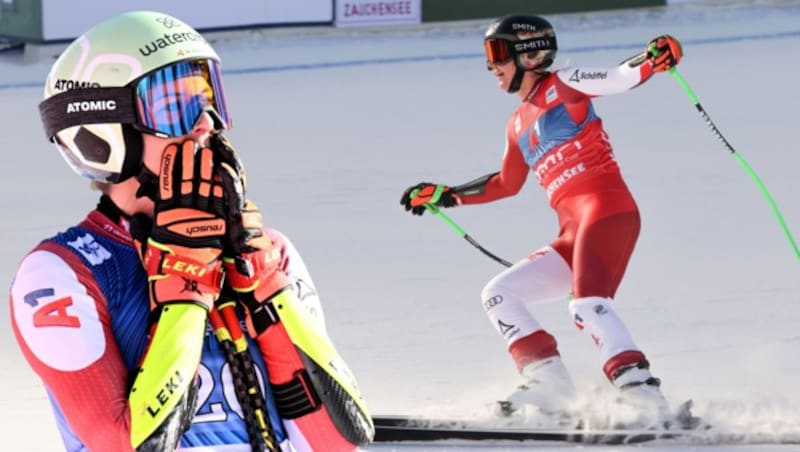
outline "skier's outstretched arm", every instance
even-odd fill
[[[446,208],[464,204],[476,204],[490,202],[517,194],[525,183],[529,170],[523,159],[521,151],[514,141],[507,139],[500,171],[488,174],[456,186],[451,186],[426,182],[419,183],[409,187],[403,192],[400,202],[404,207],[415,215],[422,215],[426,209],[425,204],[433,205]]]
[[[668,35],[662,35],[651,40],[643,51],[625,60],[614,68],[573,67],[565,68],[556,71],[559,81],[559,93],[568,103],[571,96],[578,98],[583,97],[595,97],[616,94],[628,91],[640,85],[652,77],[655,73],[665,71],[678,64],[682,56],[682,48],[678,40]]]

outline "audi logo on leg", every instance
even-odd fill
[[[502,303],[503,299],[502,295],[495,295],[483,302],[484,308],[487,311],[491,310],[494,307]]]

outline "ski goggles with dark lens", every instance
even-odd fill
[[[555,38],[548,35],[529,39],[523,39],[516,41],[510,41],[506,39],[498,38],[485,39],[484,44],[488,64],[501,64],[513,59],[516,55],[543,50],[554,50],[557,48]]]
[[[513,50],[509,41],[502,39],[488,39],[484,41],[487,62],[491,64],[501,64],[510,60],[513,56]]]
[[[170,137],[176,137],[191,133],[203,113],[210,113],[215,122],[215,129],[230,129],[231,123],[226,104],[219,65],[215,60],[195,60],[179,62],[162,68],[145,76],[135,84],[137,118],[136,127],[142,131]]]

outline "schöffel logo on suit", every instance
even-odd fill
[[[577,68],[570,77],[569,81],[579,82],[582,80],[603,80],[607,78],[607,72],[603,71],[582,72]]]

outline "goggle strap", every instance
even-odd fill
[[[48,139],[52,139],[58,132],[68,128],[80,125],[106,123],[121,123],[132,124],[136,123],[136,109],[130,87],[101,87],[70,90],[53,96],[43,101],[39,105],[40,116]]]

